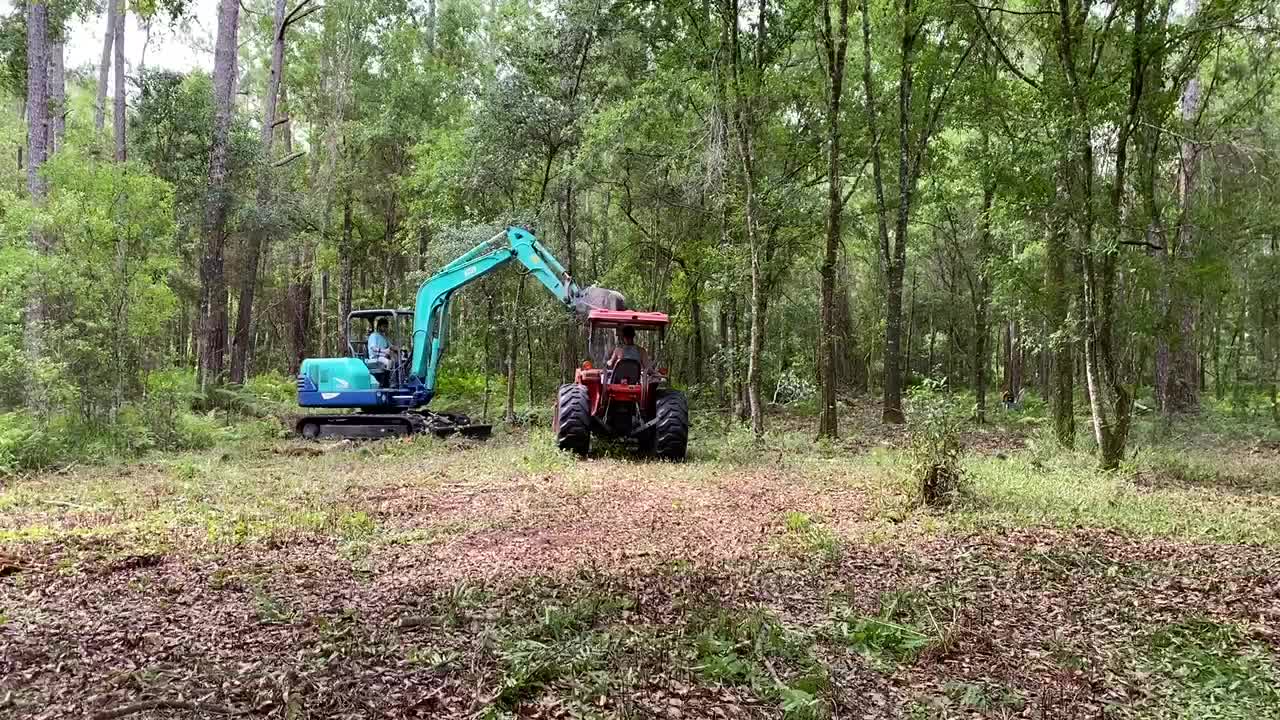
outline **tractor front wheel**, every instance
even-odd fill
[[[581,457],[586,457],[590,447],[590,416],[588,389],[582,384],[567,384],[560,386],[556,411],[555,426],[557,445],[559,449],[569,451]]]
[[[676,391],[665,391],[656,398],[656,419],[654,449],[660,459],[672,461],[681,461],[685,459],[687,448],[689,423],[687,399],[683,392]]]

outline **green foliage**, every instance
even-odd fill
[[[965,419],[946,392],[943,383],[927,379],[912,389],[909,407],[909,446],[910,470],[919,501],[930,506],[947,506],[959,500],[966,486],[960,462],[963,450],[960,437]]]
[[[1154,677],[1158,706],[1146,710],[1161,718],[1218,718],[1225,720],[1280,717],[1280,660],[1268,648],[1253,641],[1239,628],[1206,619],[1196,619],[1165,627],[1149,636],[1138,662],[1141,671]]]
[[[826,633],[836,642],[853,650],[878,667],[888,668],[897,663],[910,663],[932,643],[932,637],[909,624],[897,620],[900,597],[894,596],[884,603],[878,616],[864,616],[847,607],[837,607]]]

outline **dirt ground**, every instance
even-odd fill
[[[606,457],[577,463],[546,449],[546,439],[513,437],[480,447],[431,441],[345,449],[315,457],[289,455],[289,445],[10,480],[0,498],[0,718],[728,717],[1029,717],[1280,717],[1280,558],[1271,535],[1224,543],[1214,526],[1244,537],[1280,518],[1280,486],[1260,480],[1255,493],[1160,482],[1159,462],[1119,479],[1076,468],[1041,471],[1076,478],[1091,495],[1036,521],[995,511],[1004,501],[984,483],[1006,483],[998,473],[976,484],[971,508],[940,512],[912,508],[903,496],[900,458],[877,443],[806,451],[782,437],[749,462],[724,453],[673,466]],[[974,476],[1020,462],[1011,477],[1035,478],[1037,459],[1018,442],[979,447]],[[1280,460],[1264,453],[1234,467],[1231,477],[1265,478]],[[1204,523],[1163,524],[1194,512],[1205,512]],[[1045,501],[1029,489],[1019,508]]]

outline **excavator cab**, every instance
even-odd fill
[[[404,383],[406,370],[411,360],[411,346],[408,341],[412,338],[414,314],[413,310],[405,308],[399,309],[384,308],[352,311],[347,317],[346,328],[349,356],[363,361],[380,388],[398,387]],[[393,350],[384,357],[375,357],[378,353],[370,353],[368,339],[376,331],[379,321],[387,321],[386,338]]]

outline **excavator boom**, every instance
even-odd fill
[[[428,393],[434,394],[437,371],[448,341],[448,320],[449,304],[454,292],[513,261],[517,261],[555,297],[567,307],[582,313],[586,312],[584,293],[572,280],[565,269],[536,237],[521,228],[511,227],[456,259],[421,285],[416,296],[412,360],[410,375],[420,381]]]

